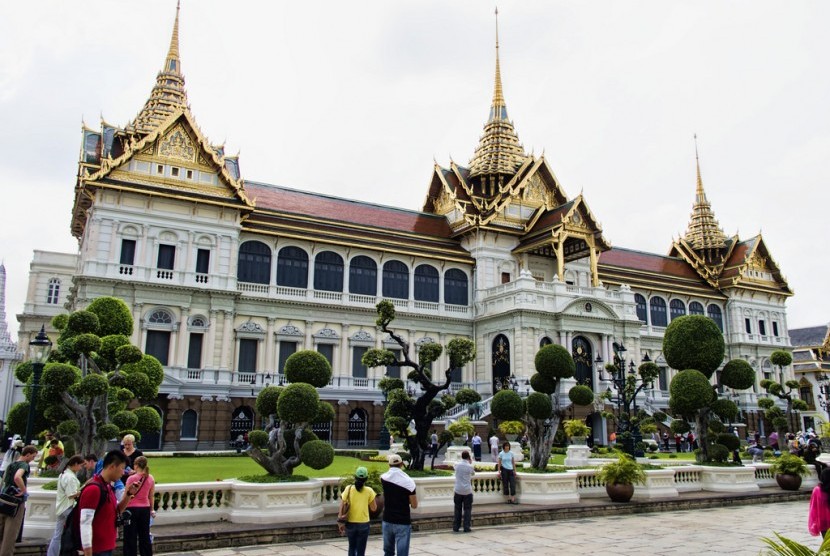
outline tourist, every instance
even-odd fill
[[[612,447],[616,445],[617,437],[616,433],[617,432],[613,431],[609,434],[609,442]]]
[[[439,444],[438,440],[438,436],[435,429],[433,429],[431,435],[431,457],[433,458],[437,457],[438,453]]]
[[[463,515],[463,532],[471,532],[471,511],[473,499],[472,477],[476,474],[470,459],[470,453],[466,450],[461,453],[461,461],[455,465],[454,510],[453,532],[459,532],[462,522],[462,513]]]
[[[768,438],[768,444],[770,448],[774,451],[779,451],[779,440],[777,432],[773,431]]]
[[[381,476],[381,480],[384,496],[384,506],[382,522],[382,529],[384,556],[408,556],[411,533],[411,515],[410,508],[417,508],[418,504],[415,482],[402,470],[403,462],[400,456],[396,454],[389,454],[388,459],[390,470]]]
[[[756,438],[755,444],[751,445],[747,450],[748,454],[752,457],[752,463],[763,462],[764,453],[764,449],[760,444],[760,438],[758,435]]]
[[[696,438],[693,432],[690,431],[688,434],[689,450],[690,451],[697,449],[699,448],[698,443]]]
[[[60,445],[58,440],[53,438],[50,443],[50,447],[47,458],[50,458],[51,463],[47,462],[47,468],[51,471],[57,471],[60,467],[64,452]],[[51,458],[56,458],[52,461]]]
[[[57,519],[54,533],[47,550],[47,556],[59,556],[61,551],[61,537],[63,532],[66,519],[72,511],[80,491],[81,484],[77,477],[76,473],[80,470],[84,463],[84,458],[79,455],[74,455],[68,461],[66,467],[58,480],[56,499],[56,507],[55,511]]]
[[[52,440],[57,439],[57,437],[51,430],[47,430],[45,434],[45,440],[43,449],[42,449],[38,466],[39,474],[47,468],[46,459],[49,455],[51,447]],[[62,452],[66,449],[65,448],[62,442],[58,439],[58,446]]]
[[[663,447],[666,452],[670,451],[669,444],[669,438],[668,434],[665,430],[662,435]]]
[[[475,461],[480,462],[482,457],[481,447],[482,439],[476,431],[472,439],[472,447]]]
[[[0,477],[2,477],[9,465],[15,461],[19,455],[24,445],[22,440],[19,435],[15,435],[11,442],[9,449],[6,452],[3,459],[0,463]]]
[[[494,462],[498,461],[499,444],[499,440],[494,429],[491,436],[489,439],[490,452]]]
[[[680,434],[676,432],[675,437],[675,444],[676,452],[679,453],[681,452],[681,446],[682,438]]]
[[[127,480],[125,489],[129,489],[132,484],[138,483],[139,486],[134,496],[127,506],[131,513],[130,524],[124,525],[123,548],[124,556],[134,556],[138,553],[142,556],[152,556],[152,547],[150,535],[150,521],[155,515],[154,506],[155,482],[154,478],[149,472],[149,467],[145,456],[137,456],[134,461],[134,472]]]
[[[830,468],[826,468],[821,471],[819,484],[813,489],[810,501],[808,516],[808,530],[812,536],[816,536],[820,534],[824,538],[830,526]]]
[[[507,504],[518,504],[515,497],[516,491],[514,461],[514,455],[510,450],[510,442],[504,441],[502,450],[498,455],[498,459],[496,469],[503,484],[503,494],[508,497]]]
[[[131,434],[126,434],[122,439],[122,452],[128,457],[128,463],[123,477],[121,478],[122,482],[126,483],[127,478],[133,472],[135,459],[143,456],[143,452],[135,447],[135,436]]]
[[[88,454],[84,458],[84,463],[77,473],[77,477],[82,486],[94,476],[96,467],[98,460],[97,456],[94,454]]]
[[[341,501],[340,512],[338,516],[338,527],[341,535],[345,534],[348,539],[348,556],[364,556],[366,549],[370,528],[370,511],[377,511],[376,492],[370,487],[365,485],[368,478],[368,471],[366,467],[358,467],[354,473],[354,485],[348,485],[341,495]]]
[[[27,489],[27,484],[30,471],[30,464],[38,454],[38,450],[35,446],[29,445],[22,448],[18,457],[5,471],[3,482],[4,492],[12,495],[19,500],[19,508],[14,516],[0,514],[0,556],[12,556],[25,513],[25,501],[28,496]]]
[[[815,442],[808,442],[803,451],[803,456],[802,456],[806,463],[814,466],[818,475],[820,476],[822,472],[827,466],[816,458],[821,454],[820,446]]]

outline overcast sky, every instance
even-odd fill
[[[666,254],[674,237],[685,230],[693,202],[695,178],[693,133],[698,133],[702,174],[708,197],[725,232],[746,238],[760,231],[796,294],[788,303],[790,329],[830,322],[828,227],[826,217],[830,203],[830,2],[732,1],[514,1],[499,2],[502,76],[509,114],[527,151],[544,152],[570,198],[582,192],[613,245]],[[477,143],[492,98],[494,59],[494,4],[477,0],[345,2],[183,0],[180,25],[180,48],[191,108],[203,132],[231,153],[241,150],[241,170],[246,179],[413,209],[422,207],[434,161],[467,163]],[[176,1],[50,0],[38,2],[5,2],[0,24],[0,182],[5,199],[0,205],[0,254],[8,270],[7,305],[13,331],[25,298],[28,267],[34,249],[72,251],[78,248],[68,229],[83,120],[97,128],[100,117],[122,127],[142,108],[167,53]]]

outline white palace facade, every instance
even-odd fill
[[[317,349],[332,362],[334,377],[320,395],[335,407],[335,421],[314,428],[339,447],[377,444],[384,408],[377,382],[388,370],[364,367],[360,361],[365,349],[393,345],[374,328],[376,302],[391,298],[399,315],[395,324],[411,344],[464,336],[476,339],[476,361],[453,372],[453,387],[473,386],[487,398],[506,383],[525,390],[539,345],[552,342],[571,348],[577,363],[577,379],[603,393],[610,385],[595,358],[610,361],[612,342],[625,343],[629,360],[637,365],[646,354],[662,368],[661,377],[641,401],[648,408],[665,408],[672,374],[661,355],[662,334],[672,318],[689,313],[707,315],[717,322],[726,337],[727,358],[746,358],[762,377],[783,378],[767,359],[772,350],[789,348],[785,301],[792,294],[760,235],[744,239],[724,235],[707,200],[698,167],[693,209],[687,232],[662,255],[611,246],[584,196],[569,197],[544,157],[526,153],[507,114],[496,51],[495,86],[489,117],[469,165],[434,166],[421,211],[394,208],[250,181],[241,177],[239,161],[205,139],[188,105],[179,53],[177,13],[169,50],[148,100],[135,119],[121,129],[102,122],[101,129],[84,129],[70,230],[79,243],[78,254],[35,253],[27,303],[19,317],[21,346],[57,311],[82,308],[101,295],[120,296],[132,309],[136,324],[133,341],[164,364],[166,375],[155,406],[164,419],[162,432],[142,439],[144,449],[219,449],[258,422],[253,401],[262,386],[281,383],[283,361],[297,349]],[[757,411],[756,389],[734,395],[750,429],[762,428]],[[599,413],[576,412],[593,426],[596,442],[605,443],[605,428]],[[447,368],[445,355],[435,367]]]

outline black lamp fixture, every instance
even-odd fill
[[[33,378],[31,388],[31,394],[25,439],[27,443],[31,444],[33,440],[33,432],[37,401],[39,392],[41,374],[51,351],[52,344],[45,332],[45,325],[43,325],[40,331],[34,339],[29,342],[29,353],[33,371]]]

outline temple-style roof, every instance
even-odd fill
[[[163,68],[157,75],[156,83],[145,105],[133,122],[126,127],[127,131],[133,131],[139,133],[150,133],[155,129],[179,108],[188,107],[184,76],[181,71],[181,65],[179,53],[179,15],[180,7],[177,3],[176,14],[169,48]]]
[[[793,347],[817,347],[826,345],[830,346],[830,324],[789,330],[790,341]]]
[[[684,239],[690,244],[692,248],[699,251],[706,250],[719,250],[725,247],[726,237],[719,224],[704,191],[701,175],[696,143],[695,147],[697,178],[696,194],[690,221]]]

